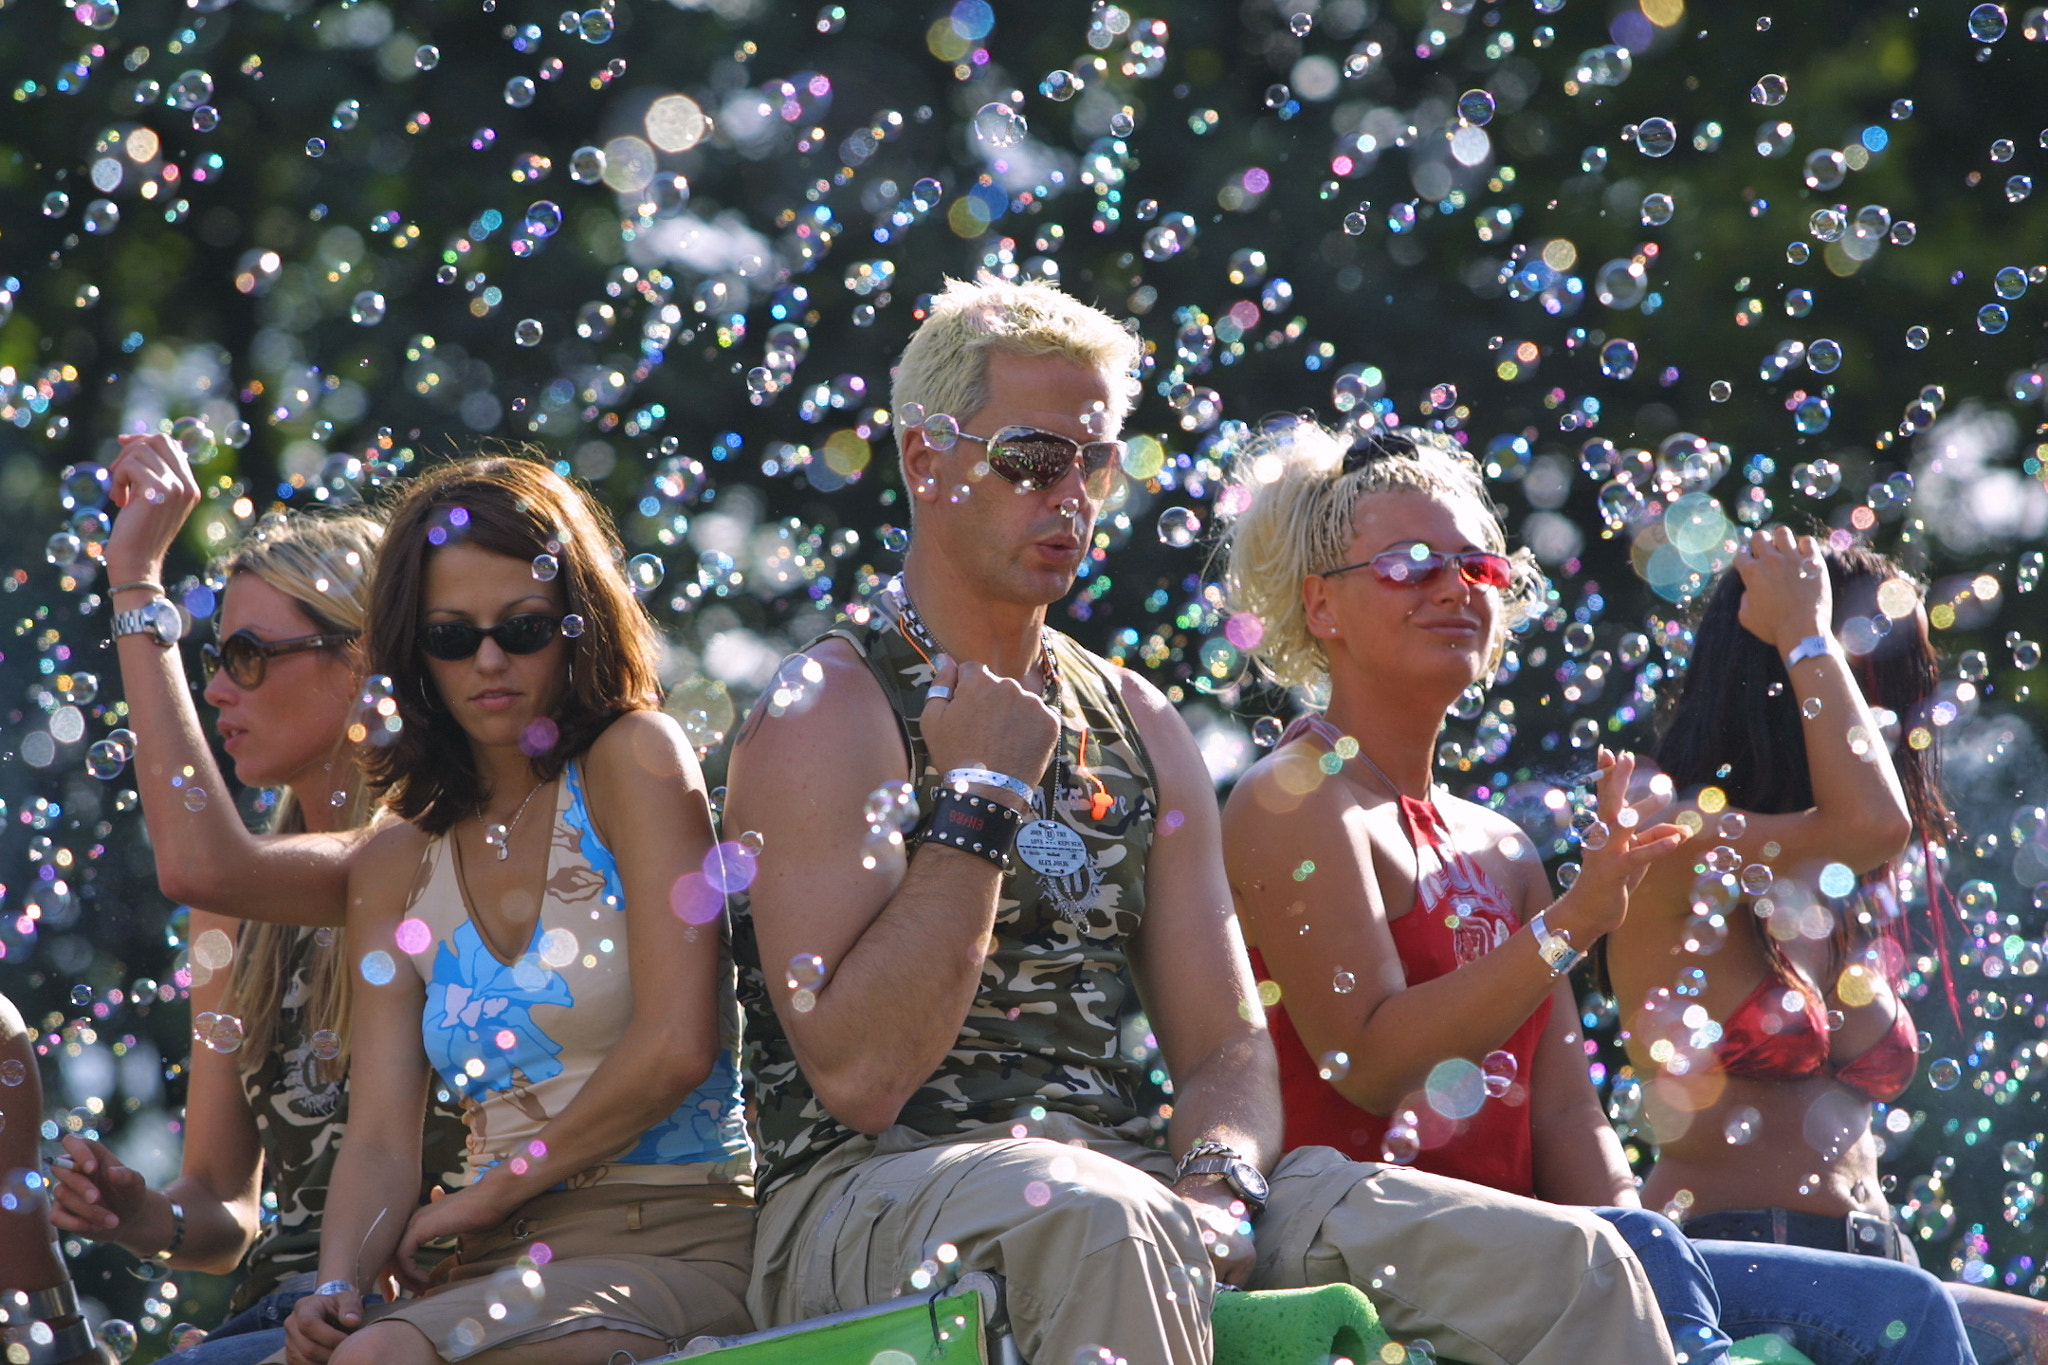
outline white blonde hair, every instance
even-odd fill
[[[1138,338],[1105,312],[1076,300],[1046,281],[1008,281],[983,272],[973,283],[949,278],[903,352],[892,382],[891,405],[899,452],[912,425],[903,414],[914,403],[928,416],[945,414],[964,421],[988,401],[989,355],[1057,356],[1110,379],[1109,419],[1119,428],[1132,399],[1124,377],[1136,368],[1141,350]]]
[[[1463,501],[1478,511],[1485,549],[1508,555],[1507,538],[1476,460],[1442,434],[1414,428],[1371,433],[1355,444],[1318,425],[1305,422],[1259,436],[1238,454],[1217,505],[1227,522],[1219,549],[1226,562],[1223,580],[1230,608],[1256,617],[1264,633],[1252,652],[1262,672],[1280,685],[1319,691],[1327,685],[1329,664],[1323,643],[1309,630],[1302,592],[1303,579],[1341,567],[1352,539],[1360,499],[1379,493],[1410,492]],[[1544,611],[1550,586],[1529,550],[1512,553],[1513,581],[1503,595],[1501,627],[1493,643],[1494,665],[1505,646],[1505,632]]]

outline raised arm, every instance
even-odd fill
[[[164,894],[172,899],[251,919],[310,925],[342,924],[349,861],[361,837],[357,834],[253,835],[244,825],[215,759],[191,695],[180,646],[158,644],[147,634],[128,634],[116,640],[129,726],[137,735],[133,770]],[[122,436],[122,452],[111,470],[111,498],[119,509],[105,553],[115,612],[137,608],[160,594],[166,553],[199,500],[199,488],[181,450],[165,435]],[[192,809],[186,798],[195,788],[214,797]]]
[[[201,1042],[194,1045],[190,1061],[180,1174],[162,1190],[153,1189],[101,1143],[72,1135],[63,1140],[70,1167],[56,1166],[52,1222],[67,1231],[120,1245],[138,1257],[151,1257],[176,1243],[171,1266],[223,1275],[234,1270],[259,1233],[262,1154],[256,1122],[247,1100],[236,1053],[220,1053]],[[191,990],[193,1016],[219,1009],[229,972],[222,970]],[[241,922],[195,909],[190,928],[193,941],[211,930],[236,938]],[[174,1201],[183,1212],[182,1237],[172,1206]]]
[[[878,787],[911,780],[898,719],[870,673],[848,646],[832,640],[811,656],[822,674],[809,707],[772,715],[765,699],[744,725],[731,759],[726,829],[758,832],[765,841],[749,896],[759,948],[779,1017],[807,1079],[829,1111],[849,1127],[872,1134],[887,1128],[956,1042],[980,982],[984,945],[993,930],[1000,876],[995,866],[974,854],[934,844],[919,845],[902,868],[862,868],[863,803]],[[974,764],[1036,783],[1050,759],[1058,721],[1035,695],[975,664],[944,664],[936,680],[954,687],[951,699],[926,703],[921,731],[940,772]],[[801,954],[823,958],[827,974],[809,1010],[795,1010],[781,965]]]
[[[1729,836],[1720,813],[1702,813],[1699,834],[1657,871],[1682,879],[1699,856],[1717,844],[1730,844],[1749,861],[1766,863],[1779,871],[1811,876],[1827,863],[1843,863],[1858,875],[1885,865],[1904,849],[1913,831],[1905,796],[1881,728],[1832,633],[1833,602],[1829,576],[1818,544],[1783,527],[1751,533],[1735,560],[1745,588],[1738,618],[1743,628],[1787,658],[1806,639],[1829,642],[1826,652],[1808,653],[1787,670],[1799,706],[1813,805],[1805,811],[1774,815],[1744,814],[1741,833]]]
[[[1281,992],[1291,1021],[1313,1057],[1344,1053],[1348,1069],[1333,1068],[1332,1083],[1348,1101],[1379,1116],[1389,1115],[1447,1057],[1478,1061],[1505,1041],[1554,987],[1556,979],[1527,924],[1496,950],[1429,982],[1407,983],[1379,887],[1365,812],[1332,782],[1309,789],[1317,756],[1299,747],[1270,759],[1235,789],[1225,815],[1226,855],[1238,911]],[[1545,914],[1551,932],[1567,932],[1580,952],[1623,921],[1631,891],[1649,863],[1675,846],[1682,832],[1636,809],[1633,828],[1620,820],[1633,759],[1604,756],[1599,800],[1610,835],[1600,848],[1586,850],[1582,876]]]
[[[634,1004],[628,1025],[572,1099],[536,1136],[543,1154],[522,1163],[500,1163],[469,1187],[416,1211],[398,1252],[402,1264],[422,1242],[495,1226],[531,1199],[633,1146],[645,1131],[668,1116],[710,1074],[719,1050],[720,936],[716,925],[692,926],[671,909],[671,889],[686,875],[700,870],[713,843],[708,800],[701,771],[676,721],[657,711],[629,713],[610,724],[583,762],[587,800],[599,835],[614,853],[625,893],[626,941]]]
[[[395,938],[426,840],[411,824],[392,824],[372,838],[350,874],[348,940],[353,980],[349,1126],[336,1161],[323,1212],[317,1282],[345,1282],[352,1287],[342,1293],[310,1296],[295,1307],[288,1329],[289,1358],[295,1365],[322,1361],[361,1321],[361,1290],[392,1258],[418,1201],[422,1128],[431,1077],[420,1034],[426,986]],[[393,970],[362,970],[366,960]]]

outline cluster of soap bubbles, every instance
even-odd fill
[[[869,620],[910,541],[889,429],[917,430],[962,471],[935,490],[955,506],[996,488],[957,414],[887,411],[887,370],[942,272],[1060,281],[1134,321],[1145,344],[1121,485],[1096,521],[1086,575],[1054,621],[1173,691],[1222,781],[1276,743],[1282,726],[1250,663],[1264,625],[1230,613],[1207,562],[1227,467],[1264,430],[1307,408],[1360,432],[1419,420],[1465,440],[1556,592],[1511,639],[1497,678],[1459,704],[1438,752],[1445,780],[1513,817],[1553,864],[1605,842],[1571,777],[1597,744],[1638,743],[1690,660],[1689,608],[1747,526],[1814,521],[1832,541],[1896,547],[1933,579],[1925,610],[1953,658],[1935,712],[1901,723],[1966,755],[1950,774],[1970,794],[1949,876],[2005,889],[1957,945],[1969,1036],[1942,1039],[1929,1088],[2000,1123],[2038,1087],[2028,1031],[2048,866],[2035,865],[2038,747],[2029,747],[2039,556],[2016,548],[2041,534],[2041,362],[2031,313],[2048,273],[2030,249],[2041,137],[1990,97],[1953,174],[1923,175],[1936,134],[1903,76],[1858,118],[1832,104],[1783,24],[1692,39],[1656,20],[1671,8],[1443,7],[1424,23],[1338,0],[1298,13],[1253,6],[1202,39],[1173,6],[1094,4],[1037,48],[972,4],[894,24],[832,5],[786,36],[739,3],[687,15],[616,5],[494,27],[488,54],[436,19],[334,19],[356,83],[301,109],[288,97],[299,37],[244,38],[241,10],[202,3],[167,30],[101,0],[74,10],[93,59],[7,73],[20,117],[86,110],[90,151],[34,184],[36,275],[0,278],[0,323],[34,327],[36,344],[0,368],[0,417],[58,477],[55,500],[22,475],[7,491],[33,513],[6,662],[27,698],[17,750],[36,788],[7,794],[33,846],[0,945],[70,983],[105,967],[91,919],[132,839],[139,750],[97,649],[109,530],[107,431],[169,427],[201,477],[193,544],[221,548],[273,505],[348,507],[479,432],[530,440],[604,494],[630,546],[619,571],[672,637],[670,707],[707,763],[750,703],[783,715],[815,704],[823,671],[787,654],[845,612]],[[2045,20],[1986,4],[1911,29],[1920,62],[1980,82],[2037,69]],[[161,233],[224,254],[195,273],[256,330],[235,357],[167,319],[222,309],[131,311],[124,296]],[[1765,863],[1727,863],[1716,846],[1694,890],[1689,942],[1711,951],[1744,904],[1771,933],[1810,933],[1821,913]],[[899,867],[916,805],[887,789],[867,801],[864,867]],[[750,871],[746,833],[673,899],[693,924]],[[389,680],[367,680],[347,723],[357,743],[389,744],[401,731]],[[658,74],[632,54],[686,20],[719,34]],[[886,97],[852,76],[854,43],[888,45],[906,73]],[[256,167],[290,165],[289,200],[236,198]],[[166,584],[203,634],[222,584]],[[1453,1106],[1499,1080],[1485,1065],[1438,1088]],[[1940,1013],[1938,975],[1914,959],[1915,1009]],[[1961,220],[2002,246],[1988,264],[1941,224]],[[227,799],[184,775],[173,799],[199,812]],[[1896,1154],[1964,1109],[1888,1131]],[[1695,77],[1684,111],[1641,88]],[[2001,1193],[1993,1239],[2028,1225]],[[450,207],[404,189],[444,176]],[[533,560],[537,583],[560,575],[554,551]],[[1615,93],[1646,93],[1623,123]]]

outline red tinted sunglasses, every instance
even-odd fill
[[[1512,564],[1505,556],[1485,551],[1442,553],[1418,545],[1408,550],[1390,550],[1367,560],[1326,571],[1322,576],[1328,577],[1369,566],[1380,582],[1398,586],[1422,587],[1432,582],[1443,569],[1454,564],[1464,582],[1472,586],[1505,590],[1511,586],[1513,577]]]

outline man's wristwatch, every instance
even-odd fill
[[[1205,1139],[1196,1143],[1182,1156],[1177,1166],[1177,1177],[1182,1178],[1192,1175],[1217,1175],[1246,1206],[1249,1214],[1255,1217],[1263,1210],[1269,1195],[1269,1183],[1258,1167],[1234,1149],[1219,1141]]]
[[[167,598],[159,597],[133,609],[116,613],[112,619],[112,633],[115,639],[132,634],[144,634],[161,647],[168,648],[177,643],[184,634],[183,618],[178,608]]]
[[[1543,913],[1539,912],[1530,919],[1529,924],[1542,959],[1551,968],[1553,975],[1563,975],[1571,971],[1583,957],[1583,953],[1574,947],[1568,931],[1554,931],[1550,929]]]

